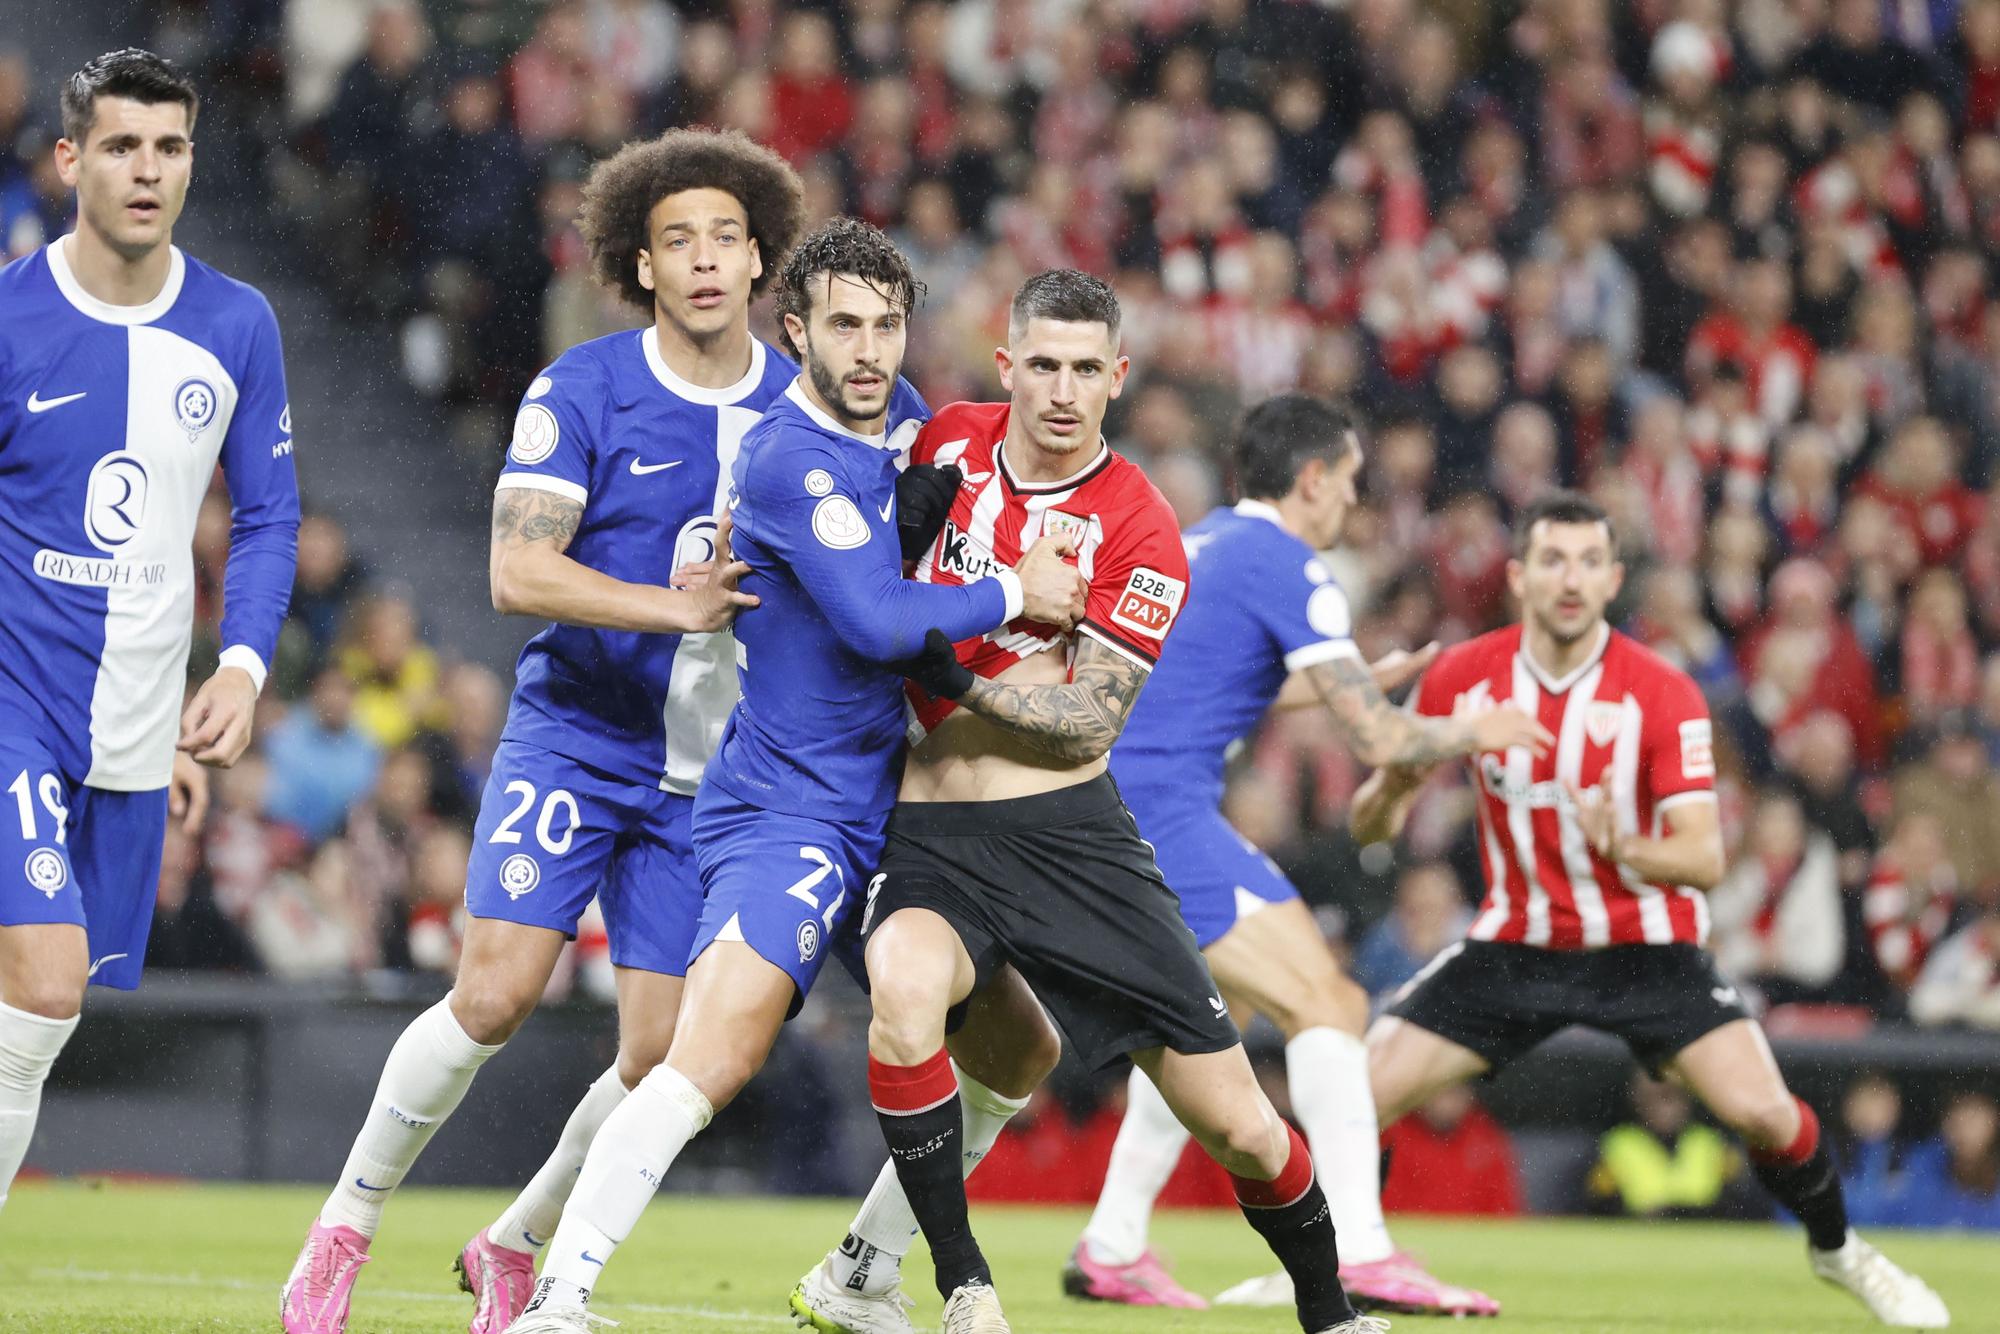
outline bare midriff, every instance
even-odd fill
[[[959,707],[946,717],[907,757],[899,798],[906,802],[975,802],[1031,796],[1083,783],[1106,771],[1105,758],[1078,765],[1046,752],[1028,738]],[[1056,646],[1014,663],[994,680],[1016,686],[1059,685],[1069,682],[1066,655]]]

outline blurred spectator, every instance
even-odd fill
[[[304,628],[317,657],[330,652],[351,604],[366,582],[365,570],[350,552],[346,532],[336,520],[325,514],[309,513],[301,519],[298,540],[298,563],[289,615]]]
[[[1382,1208],[1391,1213],[1510,1216],[1524,1212],[1514,1147],[1505,1130],[1479,1105],[1470,1086],[1461,1085],[1444,1090],[1386,1129],[1382,1139],[1392,1167],[1382,1189]]]
[[[313,842],[305,831],[270,812],[268,796],[272,774],[264,756],[251,752],[212,780],[213,800],[205,832],[205,857],[215,904],[233,923],[245,920],[254,902],[278,873],[303,865]]]
[[[1978,496],[1957,479],[1953,445],[1941,423],[1921,416],[1908,422],[1896,433],[1877,464],[1859,483],[1855,493],[1883,504],[1927,566],[1954,561],[1978,524],[1983,504]]]
[[[257,960],[236,924],[218,908],[203,862],[200,840],[186,833],[179,820],[168,821],[158,889],[145,954],[146,967],[164,969],[257,971]]]
[[[1852,1222],[1857,1226],[1894,1225],[1900,1221],[1910,1184],[1906,1169],[1906,1149],[1895,1137],[1902,1118],[1902,1097],[1897,1087],[1882,1075],[1870,1073],[1852,1082],[1843,1098],[1839,1153],[1843,1190]]]
[[[358,690],[353,708],[355,721],[366,736],[385,748],[404,745],[421,729],[441,723],[438,693],[439,664],[436,653],[420,639],[415,608],[402,596],[381,595],[352,606],[339,655],[340,665]]]
[[[2000,912],[1989,912],[1973,920],[1941,944],[1929,958],[1912,989],[1909,1000],[1910,1018],[1923,1025],[1959,1024],[2000,1033]]]
[[[2000,1230],[2000,1107],[1986,1094],[1966,1092],[1955,1095],[1946,1106],[1937,1140],[1912,1149],[1906,1170],[1908,1184],[1896,1222],[1908,1226]]]
[[[1976,701],[1980,658],[1969,626],[1966,594],[1956,574],[1948,568],[1926,569],[1910,594],[1901,637],[1900,688],[1911,722],[1920,726],[1934,722],[1944,711],[1965,709]]]
[[[261,747],[273,770],[263,807],[273,818],[290,823],[316,844],[343,826],[349,807],[373,785],[381,761],[381,748],[354,720],[356,687],[344,668],[329,664],[314,675],[309,698],[262,738]]]
[[[1731,1211],[1724,1192],[1744,1174],[1744,1162],[1736,1148],[1715,1129],[1693,1121],[1691,1096],[1678,1087],[1636,1072],[1631,1085],[1633,1120],[1604,1134],[1586,1184],[1587,1199],[1594,1212],[1617,1212],[1636,1217],[1715,1217]]]
[[[1949,930],[1957,906],[1959,883],[1946,854],[1943,825],[1935,814],[1918,807],[1899,816],[1873,867],[1863,898],[1862,913],[1876,965],[1898,992],[1906,992],[1926,963],[1931,951]]]
[[[422,832],[412,860],[411,899],[407,916],[407,947],[411,965],[418,970],[442,974],[448,978],[455,974],[465,927],[465,883],[470,851],[469,837],[461,826],[440,823]]]
[[[1441,863],[1423,863],[1408,868],[1400,875],[1391,912],[1367,931],[1353,957],[1350,974],[1371,996],[1381,997],[1402,985],[1446,946],[1462,938],[1473,917],[1452,869]]]
[[[1996,773],[1971,716],[1961,709],[1939,714],[1924,759],[1899,771],[1895,778],[1893,810],[1896,818],[1921,813],[1934,817],[1940,826],[1951,869],[1961,890],[1993,899],[2000,894],[2000,773]]]
[[[1805,998],[1833,981],[1845,954],[1838,853],[1830,836],[1808,826],[1797,798],[1780,787],[1760,793],[1746,837],[1730,871],[1708,896],[1712,923],[1709,944],[1721,971],[1735,981],[1756,987],[1773,1004]]]
[[[1865,879],[1876,841],[1869,817],[1858,799],[1852,729],[1842,717],[1827,710],[1805,718],[1778,749],[1778,757],[1798,796],[1809,824],[1830,834],[1841,857],[1841,879],[1844,886],[1856,887]]]
[[[413,904],[415,861],[425,835],[438,824],[431,808],[432,778],[430,762],[419,750],[404,748],[387,754],[372,794],[352,808],[341,844],[340,862],[327,868],[358,926],[375,934],[380,957],[392,967],[408,966],[407,916]]]
[[[1750,680],[1749,701],[1759,720],[1780,740],[1807,717],[1822,710],[1836,711],[1849,721],[1862,765],[1872,767],[1883,758],[1879,703],[1874,672],[1851,627],[1837,612],[1835,583],[1822,564],[1796,558],[1781,565],[1770,581],[1771,613],[1743,638],[1742,655]]]

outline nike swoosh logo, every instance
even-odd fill
[[[881,519],[886,522],[890,520],[894,502],[893,497],[888,501],[886,501],[879,511]]]
[[[94,977],[102,967],[111,962],[129,957],[128,953],[115,953],[104,956],[93,961],[90,965],[87,976]]]
[[[587,1262],[602,1267],[605,1263],[605,1261],[591,1255],[586,1251],[580,1253],[582,1259]]]
[[[630,462],[630,470],[633,476],[642,476],[676,467],[685,460],[679,460],[656,464],[645,465],[635,458]]]
[[[52,399],[41,399],[37,391],[31,393],[26,405],[29,412],[38,414],[80,399],[87,396],[88,390]]]
[[[546,1244],[546,1239],[538,1239],[534,1238],[530,1230],[523,1228],[522,1233],[523,1238],[533,1247],[538,1249]]]
[[[354,1184],[360,1189],[373,1192],[382,1192],[390,1190],[391,1186],[378,1186],[367,1183],[364,1178],[357,1176],[354,1180]]]

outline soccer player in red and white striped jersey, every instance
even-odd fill
[[[1487,892],[1467,939],[1445,949],[1404,988],[1369,1032],[1371,1084],[1384,1127],[1440,1090],[1503,1066],[1572,1023],[1621,1037],[1647,1066],[1687,1087],[1748,1143],[1756,1177],[1806,1228],[1813,1272],[1853,1293],[1884,1323],[1905,1328],[1943,1328],[1950,1318],[1938,1294],[1854,1235],[1814,1111],[1788,1089],[1759,1027],[1703,949],[1709,924],[1704,894],[1725,872],[1708,712],[1692,679],[1608,625],[1604,614],[1623,580],[1610,522],[1600,506],[1576,493],[1556,492],[1528,506],[1519,520],[1508,575],[1523,621],[1446,651],[1433,663],[1412,699],[1416,712],[1437,717],[1513,704],[1537,716],[1558,742],[1545,756],[1520,747],[1471,757]],[[1370,776],[1350,808],[1350,825],[1363,843],[1394,837],[1429,770],[1391,765]]]

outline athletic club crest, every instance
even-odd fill
[[[215,389],[207,380],[200,377],[190,377],[177,384],[173,398],[176,421],[188,435],[191,443],[214,422],[218,408],[218,396]]]
[[[1585,721],[1586,732],[1592,744],[1602,747],[1612,744],[1618,736],[1623,721],[1624,709],[1622,702],[1608,701],[1594,701],[1589,705]]]

